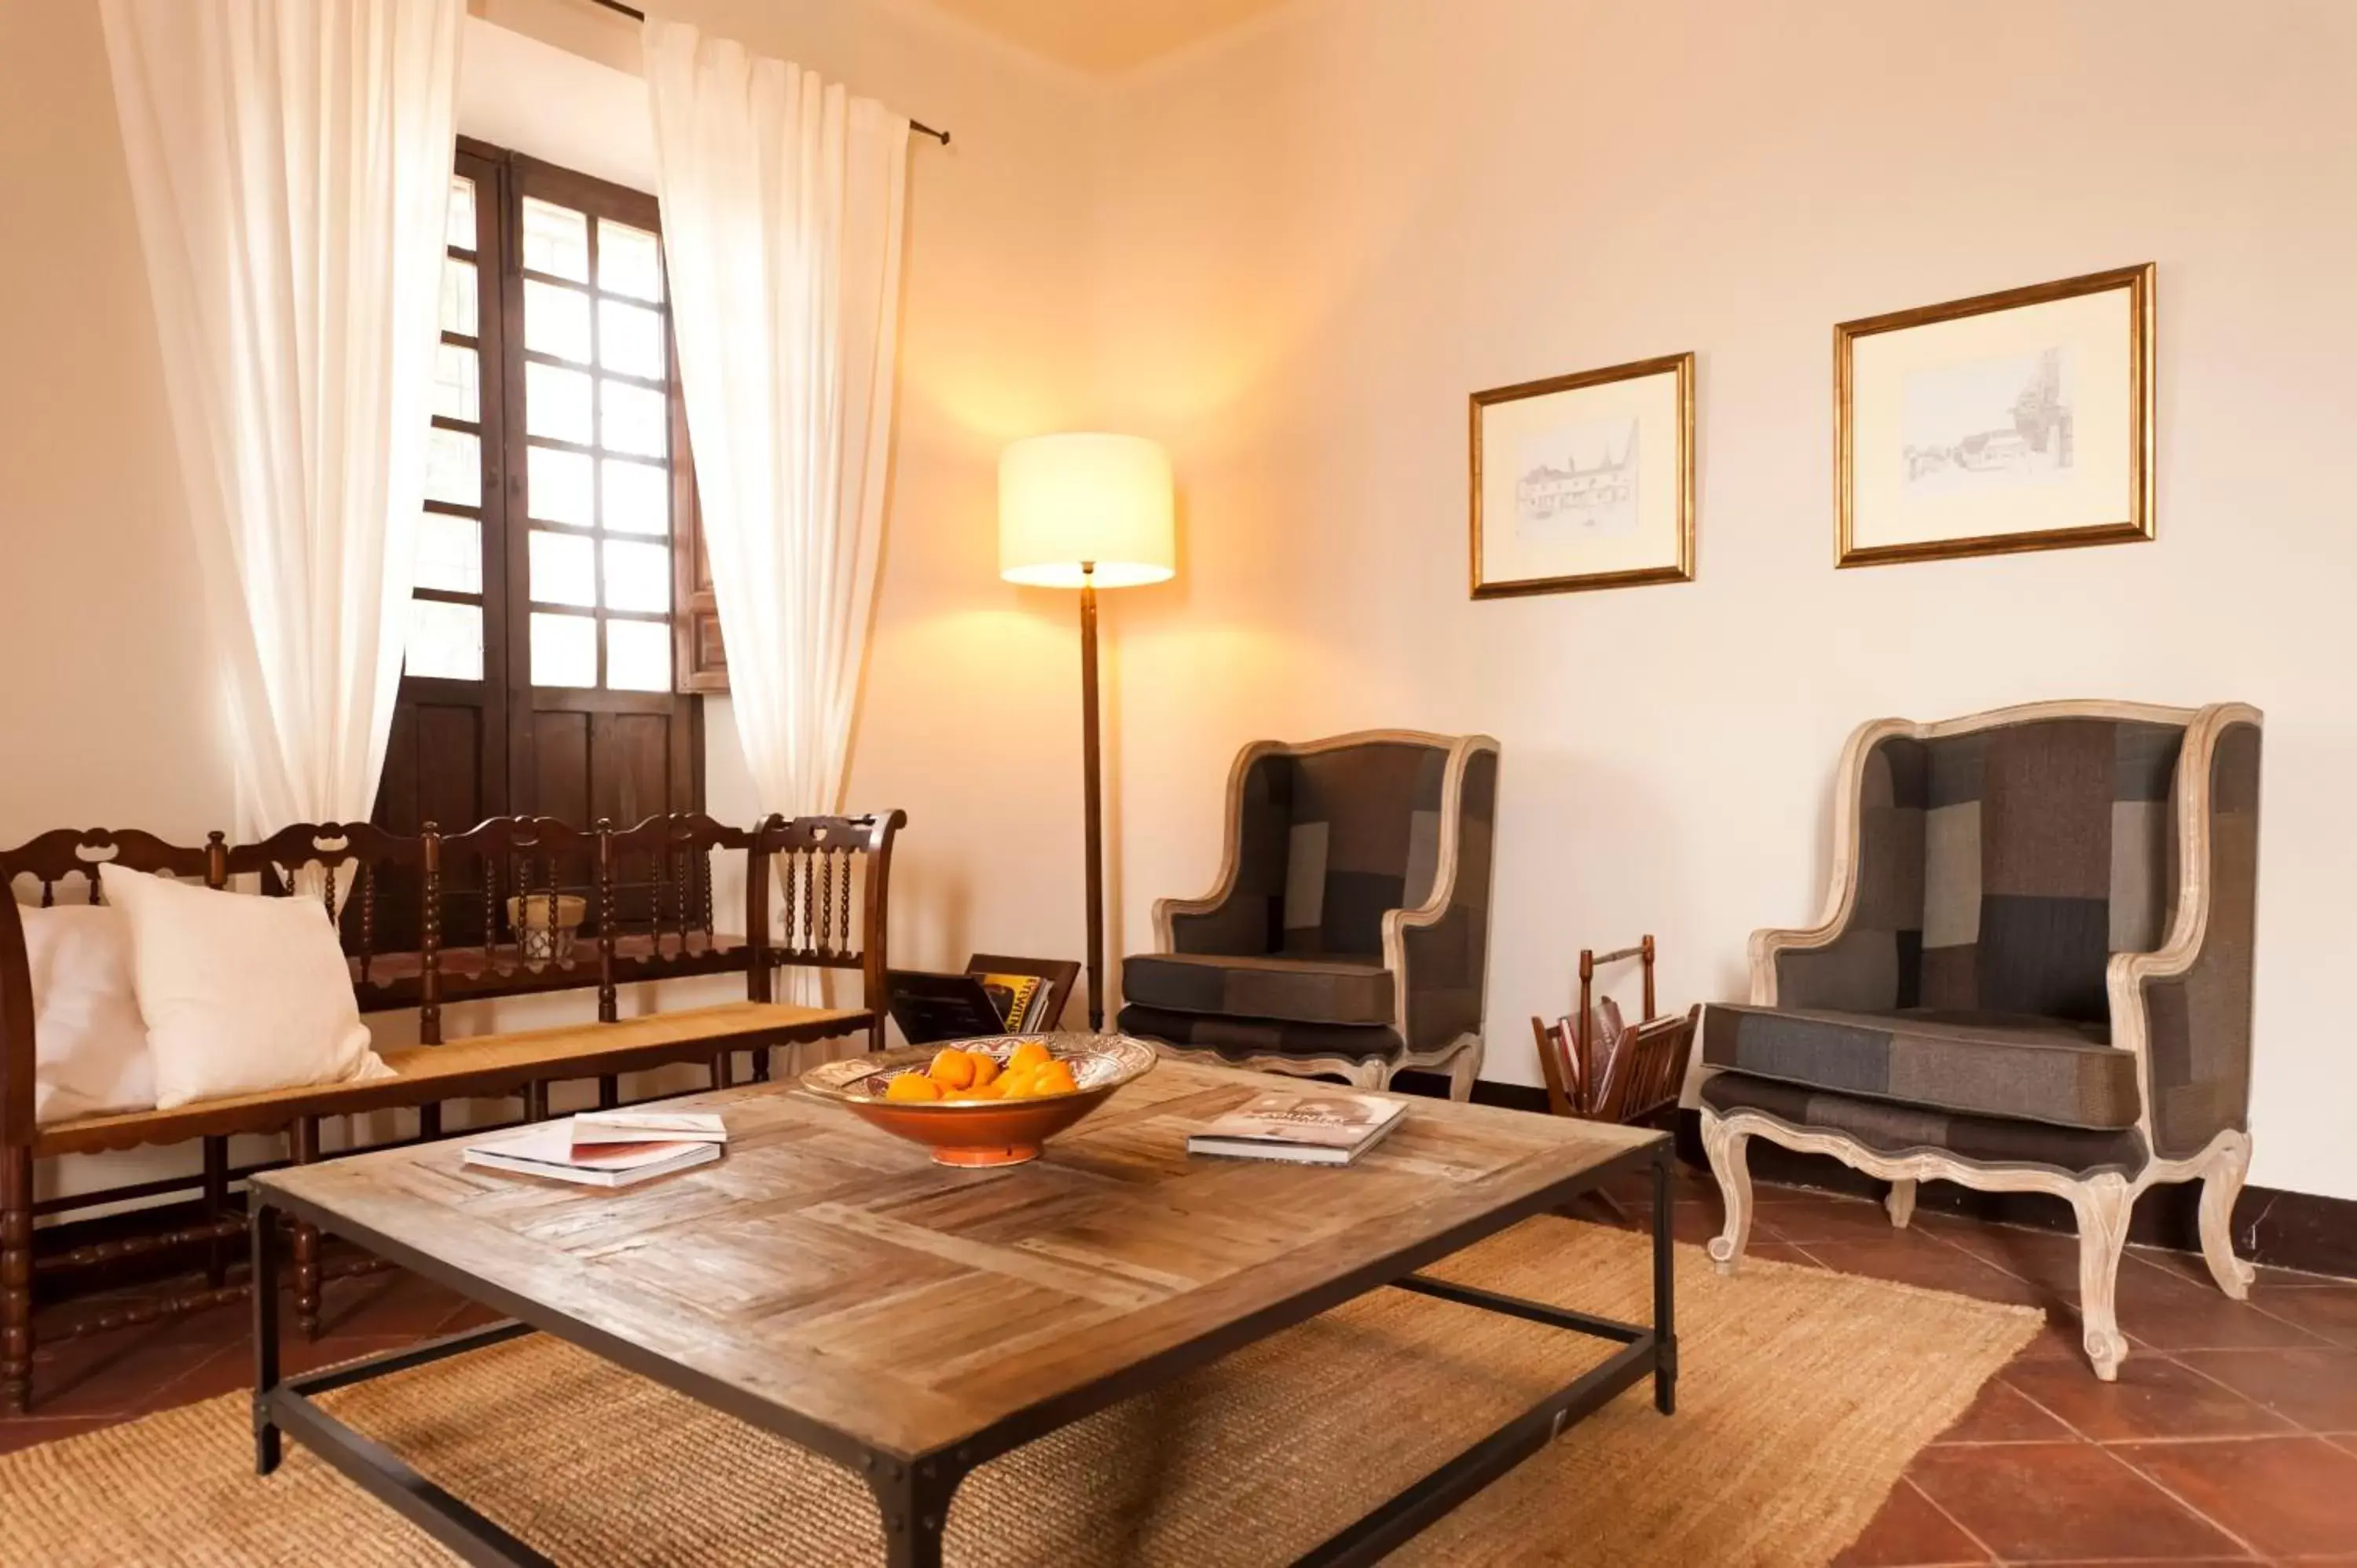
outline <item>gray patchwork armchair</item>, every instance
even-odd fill
[[[1499,743],[1489,737],[1372,730],[1301,744],[1254,743],[1241,753],[1229,778],[1225,859],[1215,891],[1198,900],[1159,899],[1155,911],[1158,951],[1125,959],[1121,1029],[1161,1043],[1167,1053],[1300,1075],[1338,1074],[1362,1087],[1383,1088],[1400,1067],[1447,1069],[1454,1099],[1468,1099],[1480,1068]]]
[[[2231,1297],[2244,1296],[2254,1272],[2232,1253],[2229,1219],[2251,1156],[2247,1128],[2261,714],[2239,703],[2187,710],[2123,703],[2064,702],[2010,708],[1936,725],[1879,720],[1854,734],[1841,760],[1828,914],[1815,929],[1754,933],[1749,1005],[1711,1005],[1704,1018],[1702,1138],[1727,1204],[1726,1230],[1709,1246],[1723,1273],[1734,1270],[1747,1240],[1752,1204],[1745,1156],[1750,1137],[1833,1156],[1894,1183],[1887,1204],[1895,1224],[1907,1225],[1920,1179],[1945,1179],[1984,1190],[2054,1192],[2072,1203],[2079,1225],[2083,1345],[2098,1376],[2110,1381],[2126,1355],[2114,1289],[2132,1204],[2152,1184],[2201,1178],[2201,1241],[2212,1277]]]

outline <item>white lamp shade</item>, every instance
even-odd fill
[[[1175,575],[1172,469],[1168,456],[1157,444],[1145,438],[1106,434],[1058,434],[1017,441],[1003,450],[999,471],[1000,575],[1009,581],[1035,586],[1078,587],[1090,579],[1102,588],[1158,583]]]

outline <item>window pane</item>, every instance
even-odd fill
[[[533,530],[529,536],[530,595],[533,602],[595,607],[597,599],[595,543],[588,538]]]
[[[583,213],[533,198],[525,198],[522,203],[522,267],[576,282],[588,283],[587,218]]]
[[[614,451],[662,457],[667,451],[668,403],[662,392],[601,378],[599,382],[602,419],[602,446]]]
[[[405,648],[406,673],[412,676],[479,682],[483,678],[482,613],[479,607],[432,600],[413,599]]]
[[[478,520],[429,511],[420,518],[415,542],[414,571],[415,586],[470,594],[482,592],[481,526]]]
[[[599,271],[598,286],[602,291],[657,302],[662,298],[659,241],[656,234],[607,219],[598,220]]]
[[[595,522],[592,467],[593,459],[587,456],[534,446],[527,448],[527,512],[532,518],[587,527]]]
[[[474,423],[479,421],[479,373],[477,349],[442,342],[436,348],[432,412],[436,415]]]
[[[440,317],[441,330],[470,337],[479,334],[477,267],[471,263],[449,258],[444,264]]]
[[[604,493],[603,526],[608,530],[643,535],[667,535],[672,499],[669,469],[648,464],[608,458],[600,463]]]
[[[581,363],[590,361],[590,324],[589,297],[587,293],[560,285],[526,280],[523,285],[525,320],[524,336],[526,348]]]
[[[599,301],[599,359],[602,369],[655,379],[665,376],[664,318],[661,312],[611,300]]]
[[[465,177],[454,177],[452,181],[446,243],[452,247],[470,252],[476,248],[477,230],[474,181]]]
[[[671,553],[664,545],[610,539],[604,542],[605,602],[608,608],[663,613],[671,607]]]
[[[532,684],[546,687],[593,687],[597,686],[597,621],[588,617],[535,612],[531,617]]]
[[[526,434],[586,445],[593,440],[590,378],[587,373],[539,363],[526,363]]]
[[[454,504],[479,507],[481,501],[479,437],[475,435],[434,427],[429,433],[425,499]]]
[[[663,692],[671,689],[672,628],[664,622],[610,620],[607,622],[608,686],[611,690]]]

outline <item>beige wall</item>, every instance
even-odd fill
[[[193,547],[184,522],[155,329],[94,3],[9,5],[0,31],[0,319],[7,369],[0,377],[0,841],[71,822],[196,834],[230,822],[233,797],[224,711],[212,680]]]
[[[2338,4],[1999,0],[1968,8],[1857,0],[1767,6],[1704,0],[1306,0],[1247,32],[1123,81],[1106,162],[1099,350],[1106,418],[1169,441],[1188,498],[1187,570],[1123,625],[1125,906],[1135,944],[1153,893],[1195,892],[1215,863],[1217,785],[1240,742],[1388,723],[1493,733],[1504,741],[1488,1077],[1535,1081],[1524,1016],[1566,1010],[1577,949],[1659,934],[1665,1003],[1740,996],[1747,931],[1813,919],[1823,894],[1832,763],[1849,727],[1882,714],[1937,717],[2022,700],[2093,693],[2178,703],[2244,698],[2268,711],[2254,1179],[2357,1197],[2357,1065],[2342,994],[2357,933],[2357,849],[2346,802],[2357,753],[2353,510],[2339,457],[2357,420],[2350,259],[2357,251],[2357,12]],[[1831,569],[1830,324],[1849,317],[2150,259],[2159,263],[2159,541],[2153,544],[1837,573]],[[1685,349],[1699,354],[1699,579],[1692,585],[1473,605],[1466,594],[1466,395],[1474,389]]]

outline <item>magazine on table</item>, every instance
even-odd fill
[[[634,1141],[599,1143],[576,1143],[570,1120],[538,1125],[467,1145],[463,1157],[468,1165],[597,1187],[621,1188],[719,1159],[723,1153],[722,1144],[702,1140]]]
[[[1350,1165],[1397,1126],[1407,1106],[1399,1100],[1335,1091],[1310,1093],[1280,1090],[1265,1094],[1214,1121],[1187,1139],[1188,1153],[1226,1157],[1268,1159],[1297,1163]]]
[[[726,1144],[728,1137],[721,1118],[715,1113],[670,1111],[619,1111],[582,1112],[571,1118],[572,1137],[575,1144],[694,1142]]]

